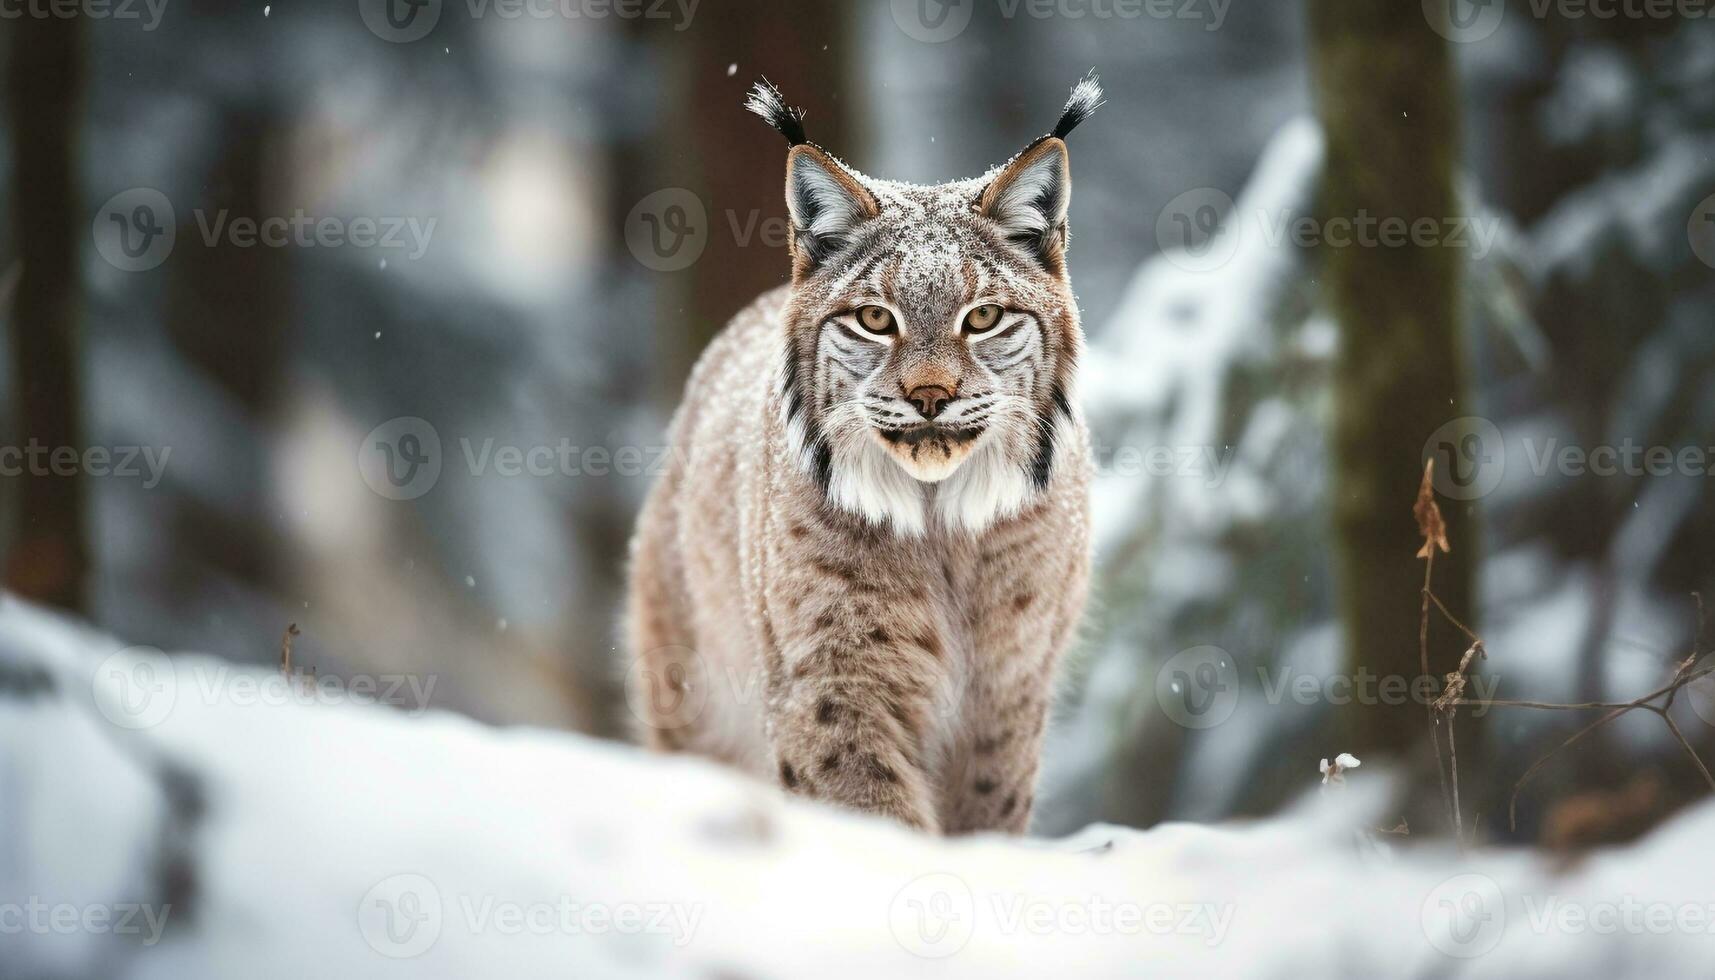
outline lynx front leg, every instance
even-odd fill
[[[1039,531],[992,543],[967,588],[978,603],[973,668],[966,696],[961,746],[948,778],[945,824],[947,834],[995,830],[1022,834],[1028,827],[1053,687],[1053,669],[1071,641],[1082,606],[1086,581],[1079,553],[1055,544],[1078,539],[1066,530],[1044,534]]]
[[[1053,660],[1045,642],[1031,652],[1019,651],[999,661],[1022,667],[1033,665],[1035,669],[1011,671],[1006,677],[975,677],[967,694],[966,715],[969,727],[962,771],[954,776],[960,784],[950,790],[946,833],[953,834],[995,830],[1023,834],[1030,820],[1049,701],[1049,664]]]
[[[628,666],[626,681],[627,702],[638,723],[638,734],[646,746],[664,752],[697,751],[700,724],[705,722],[702,697],[706,697],[711,673],[706,650],[699,650],[686,585],[687,573],[676,541],[680,484],[672,477],[656,485],[646,502],[631,549],[625,630],[632,661]]]
[[[781,783],[788,791],[891,818],[932,833],[940,830],[934,799],[925,771],[926,726],[931,718],[931,702],[944,671],[937,634],[928,628],[901,633],[898,628],[879,625],[881,604],[875,597],[837,593],[804,638],[788,646],[770,678],[769,723]],[[899,609],[894,608],[888,621],[900,623]]]

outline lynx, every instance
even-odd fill
[[[1029,820],[1055,665],[1078,631],[1089,579],[1089,441],[1074,392],[1083,336],[1066,265],[1070,179],[1066,135],[1102,103],[1094,74],[1077,84],[1054,130],[980,178],[927,186],[868,178],[806,140],[802,116],[766,81],[755,86],[746,105],[785,136],[791,284],[765,294],[734,318],[700,358],[670,429],[676,461],[646,501],[633,541],[626,629],[635,664],[628,680],[652,747],[707,755],[776,782],[788,792],[896,820],[931,833],[1022,832]]]

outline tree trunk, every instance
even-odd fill
[[[171,538],[176,567],[192,573],[172,583],[183,590],[173,600],[194,604],[213,576],[228,577],[264,594],[279,594],[285,581],[279,561],[284,550],[276,524],[253,519],[270,509],[269,463],[289,349],[292,249],[282,248],[241,248],[227,241],[211,244],[198,241],[192,246],[178,248],[162,271],[168,276],[164,307],[166,331],[174,352],[189,368],[218,388],[233,412],[223,423],[242,435],[241,450],[224,452],[220,507],[187,493],[177,501]],[[275,109],[238,100],[215,115],[208,136],[220,149],[207,172],[194,207],[258,219],[292,213],[274,174],[287,124]]]
[[[7,23],[12,39],[8,82],[15,162],[15,248],[22,265],[10,321],[17,446],[25,450],[24,475],[6,480],[17,489],[16,529],[3,571],[6,587],[26,597],[73,610],[84,609],[88,547],[85,525],[86,477],[75,462],[66,470],[64,452],[84,450],[78,362],[78,289],[80,245],[86,224],[77,189],[77,135],[82,73],[82,18],[26,17]]]
[[[790,103],[808,109],[807,129],[810,139],[862,168],[863,148],[854,144],[857,86],[846,82],[845,63],[853,47],[851,21],[857,12],[844,4],[771,1],[724,8],[698,21],[696,29],[673,34],[656,31],[661,58],[673,67],[665,77],[682,94],[668,102],[679,109],[668,120],[667,166],[656,169],[665,187],[682,180],[706,204],[707,240],[702,255],[681,274],[681,304],[664,304],[673,345],[663,351],[674,398],[697,355],[733,315],[765,291],[789,280],[790,262],[785,245],[785,141],[741,108],[748,87],[763,75],[780,87]]]
[[[1419,3],[1312,0],[1309,10],[1315,94],[1328,145],[1321,211],[1324,221],[1434,221],[1442,245],[1390,247],[1376,235],[1349,243],[1328,224],[1322,245],[1327,299],[1341,327],[1335,386],[1333,514],[1341,587],[1346,669],[1352,676],[1419,678],[1419,626],[1423,563],[1412,556],[1422,543],[1411,514],[1430,437],[1444,424],[1465,414],[1459,287],[1466,253],[1449,239],[1449,222],[1460,214],[1454,186],[1459,154],[1458,112],[1449,47],[1429,26]],[[1427,711],[1418,700],[1389,705],[1386,698],[1364,698],[1361,689],[1340,720],[1345,748],[1363,758],[1428,760]],[[1470,622],[1474,535],[1471,509],[1442,500],[1453,538],[1453,552],[1436,561],[1434,591],[1455,611]],[[1430,677],[1454,670],[1463,647],[1459,635],[1435,622],[1430,637]],[[1460,764],[1473,773],[1479,740],[1467,716],[1458,718]],[[1439,796],[1438,781],[1423,764],[1415,788]]]

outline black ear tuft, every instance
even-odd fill
[[[788,106],[778,88],[764,78],[753,85],[744,103],[746,109],[760,117],[785,137],[791,147],[807,143],[803,122],[805,113],[803,109]]]
[[[1099,79],[1092,67],[1088,75],[1074,86],[1060,118],[1052,132],[1053,137],[1064,139],[1067,135],[1105,103]]]

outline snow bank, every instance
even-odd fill
[[[552,732],[490,729],[446,713],[360,704],[358,677],[309,688],[215,659],[140,651],[4,598],[0,607],[0,955],[12,977],[694,977],[1387,976],[1556,977],[1693,975],[1712,960],[1715,806],[1696,809],[1637,846],[1562,871],[1527,853],[1482,852],[1465,857],[1356,832],[1380,782],[1365,769],[1350,775],[1347,789],[1276,821],[1235,827],[1163,826],[1146,833],[1096,826],[1063,841],[940,840],[796,801],[719,768]],[[1306,787],[1316,784],[1315,760],[1303,760]]]

